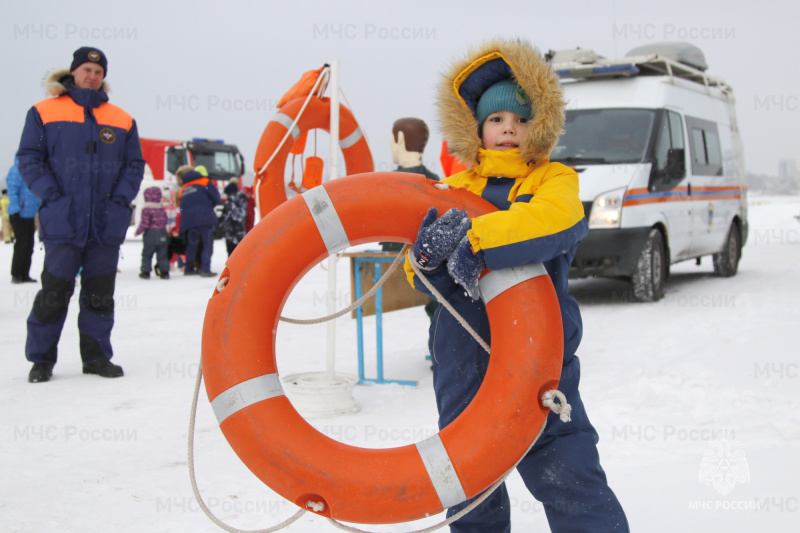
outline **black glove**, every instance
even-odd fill
[[[422,222],[411,254],[417,262],[419,266],[427,270],[432,270],[438,267],[448,258],[470,227],[470,221],[467,212],[452,208],[439,218],[437,208],[431,207]]]

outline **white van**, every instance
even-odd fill
[[[748,235],[745,171],[731,88],[719,79],[708,76],[702,51],[685,43],[661,43],[633,49],[624,59],[606,59],[585,48],[551,53],[551,66],[560,75],[567,104],[565,132],[550,159],[575,168],[580,177],[580,195],[589,225],[589,234],[578,247],[570,277],[601,276],[631,278],[636,300],[655,301],[663,297],[671,263],[712,255],[715,274],[725,277],[736,275],[741,252]]]

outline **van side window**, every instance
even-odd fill
[[[714,176],[722,176],[722,161],[719,137],[716,123],[701,119],[687,116],[686,120],[691,140],[690,146],[691,150],[692,172],[695,175]]]
[[[707,162],[705,142],[702,129],[694,128],[691,130],[693,143],[692,147],[693,163],[693,167],[699,165],[703,166],[708,164]]]
[[[673,149],[684,149],[684,144],[683,129],[681,117],[679,114],[672,111],[668,111],[671,134],[672,146]]]
[[[657,136],[655,152],[655,156],[657,168],[660,171],[664,171],[666,167],[668,152],[671,147],[670,123],[666,120],[662,120]]]
[[[659,123],[654,148],[655,165],[653,171],[651,185],[659,190],[667,190],[675,186],[685,175],[685,163],[683,129],[681,116],[676,112],[664,110],[659,116]]]

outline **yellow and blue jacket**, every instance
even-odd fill
[[[449,185],[466,189],[484,198],[497,207],[498,211],[472,218],[468,236],[474,249],[483,259],[488,269],[495,270],[542,262],[553,282],[560,303],[565,343],[564,358],[568,358],[575,353],[581,340],[582,323],[577,303],[568,292],[568,280],[569,268],[580,240],[588,233],[588,227],[578,195],[578,177],[575,171],[559,163],[550,163],[548,159],[529,165],[520,160],[518,150],[498,151],[480,149],[476,166],[444,179]],[[482,307],[481,303],[472,302],[447,273],[444,265],[428,276],[434,285],[459,311],[474,307]],[[443,336],[441,345],[433,337],[431,350],[442,349],[455,332],[449,327],[432,329],[432,334]],[[429,294],[406,260],[404,267],[411,285],[422,292]],[[483,329],[480,324],[487,324],[484,310],[477,329]],[[451,327],[464,330],[457,322]],[[441,306],[438,312],[449,313]],[[488,339],[488,329],[483,333]]]
[[[494,41],[473,52],[443,76],[438,98],[439,122],[451,152],[469,168],[442,181],[452,186],[467,189],[492,203],[498,211],[471,219],[468,235],[473,248],[490,271],[542,262],[551,278],[560,303],[564,335],[564,363],[572,358],[581,340],[582,322],[577,302],[568,292],[569,269],[579,242],[589,231],[578,192],[578,177],[575,171],[561,164],[549,162],[549,155],[557,143],[564,124],[564,102],[558,78],[540,54],[527,43],[520,41]],[[515,79],[531,99],[533,116],[518,149],[504,151],[484,150],[479,134],[480,125],[475,117],[477,103],[482,93],[495,82],[510,78]],[[480,347],[443,306],[439,306],[431,326],[430,349],[434,358],[446,351],[448,357],[475,358],[479,365],[487,363]],[[430,281],[484,339],[489,339],[488,319],[482,301],[473,302],[452,279],[444,265],[426,274]],[[429,293],[406,261],[406,272],[411,285],[422,292]],[[447,404],[447,398],[436,397],[441,404]]]

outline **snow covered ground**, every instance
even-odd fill
[[[633,532],[796,532],[800,523],[800,487],[795,459],[800,451],[800,359],[798,352],[800,274],[800,197],[751,197],[751,230],[738,275],[730,279],[714,278],[710,260],[675,265],[666,297],[656,304],[631,303],[626,283],[600,280],[575,281],[571,286],[582,307],[585,330],[580,352],[583,368],[582,393],[591,419],[599,432],[602,464],[627,513]],[[170,281],[138,279],[141,242],[126,241],[117,282],[117,323],[113,335],[116,362],[125,367],[125,378],[112,380],[82,375],[78,352],[77,305],[73,298],[53,380],[45,384],[27,384],[28,363],[24,360],[25,322],[38,286],[0,283],[0,413],[0,530],[18,532],[153,532],[220,531],[198,509],[189,484],[186,446],[189,409],[198,365],[203,316],[215,280],[175,276]],[[384,314],[385,376],[419,381],[417,388],[388,385],[358,386],[353,393],[361,411],[355,414],[311,421],[320,431],[349,444],[371,447],[392,447],[415,442],[435,433],[436,419],[429,362],[424,359],[427,319],[420,307]],[[196,442],[196,468],[200,489],[212,511],[234,527],[249,529],[270,527],[294,514],[295,508],[259,482],[234,455],[219,429],[203,389],[200,396]],[[325,370],[325,326],[281,325],[277,336],[280,374]],[[324,296],[327,274],[317,266],[300,283],[284,309],[285,316],[308,318],[325,315]],[[548,531],[543,510],[514,474],[510,479],[513,531]],[[336,321],[337,371],[357,374],[355,320],[346,315]],[[285,531],[321,532],[337,530],[321,518],[308,513]],[[348,265],[342,261],[337,270],[340,304],[350,303]],[[366,319],[367,373],[374,376],[374,320]],[[363,527],[373,531],[406,531],[434,523],[442,516],[411,524]],[[224,267],[224,244],[218,241],[212,268],[218,272]],[[36,247],[32,276],[39,278],[44,252]],[[0,244],[0,264],[9,266],[12,246]],[[709,470],[730,474],[712,479]]]

